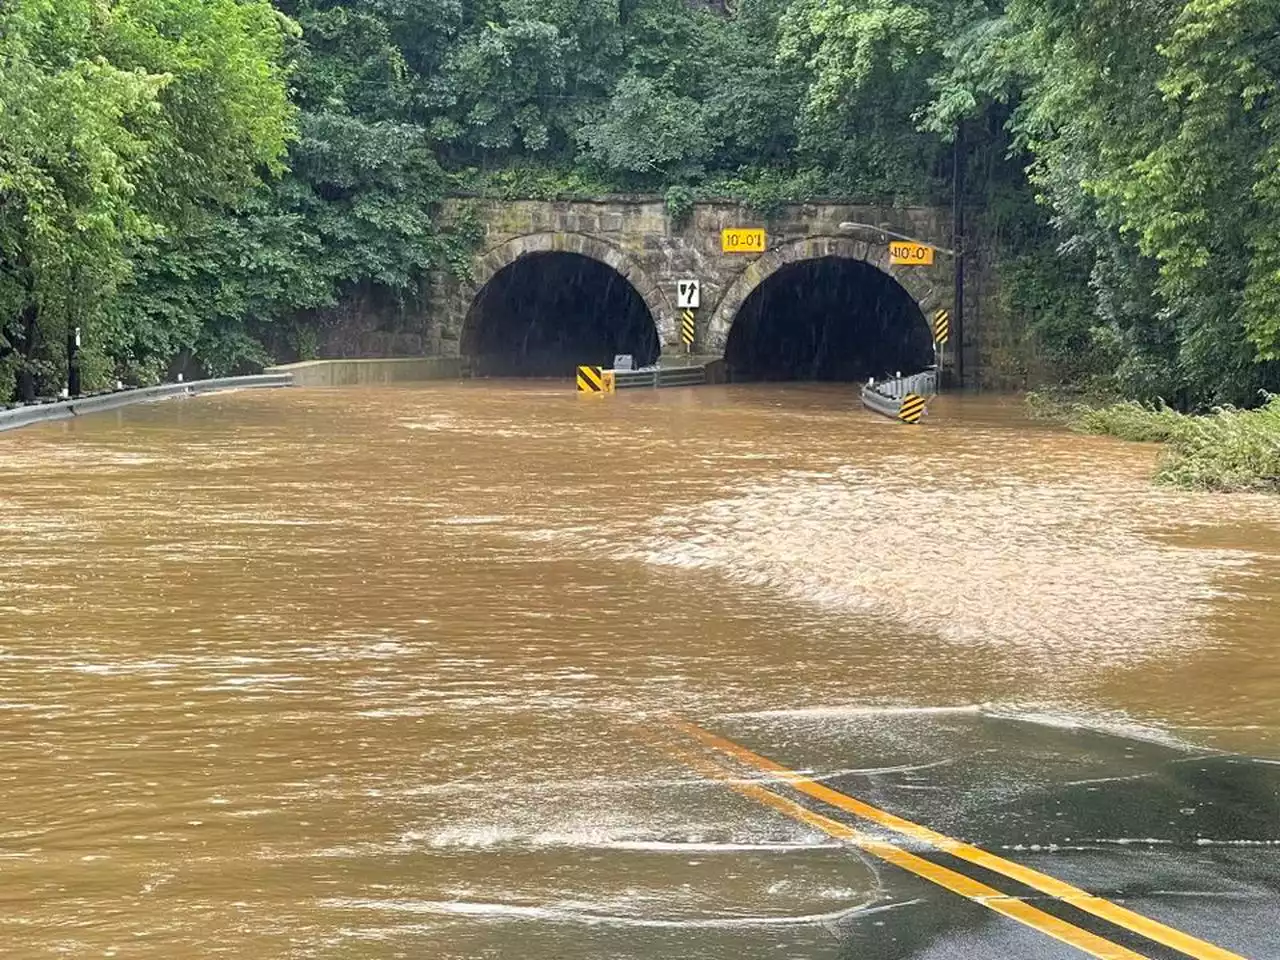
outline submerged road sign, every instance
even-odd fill
[[[904,423],[915,424],[919,422],[925,411],[926,401],[920,394],[909,393],[902,400],[898,415],[899,419]]]
[[[908,241],[894,241],[889,244],[890,263],[894,265],[914,265],[931,266],[934,262],[935,248],[929,245]]]
[[[697,309],[700,305],[700,283],[695,279],[685,279],[677,281],[677,309]]]
[[[950,334],[950,312],[944,308],[939,310],[934,314],[933,323],[934,342],[940,345],[944,345],[948,342]]]
[[[577,368],[576,384],[578,393],[588,393],[601,394],[614,392],[615,382],[613,371],[605,371],[601,366],[588,366],[584,365]]]
[[[690,346],[694,343],[696,335],[696,326],[694,310],[686,309],[681,312],[681,338],[683,343]]]
[[[744,253],[751,254],[764,252],[766,245],[766,230],[757,228],[727,228],[722,231],[722,252],[729,253]]]

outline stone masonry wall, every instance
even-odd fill
[[[953,278],[951,259],[939,252],[933,267],[893,266],[888,263],[888,237],[882,229],[947,246],[952,238],[949,211],[923,207],[899,208],[826,203],[791,205],[770,221],[760,219],[743,206],[727,203],[699,203],[684,223],[674,223],[661,199],[582,201],[509,201],[452,199],[445,202],[441,217],[446,223],[469,210],[483,225],[483,238],[470,263],[470,278],[464,281],[443,273],[432,278],[432,293],[426,328],[427,353],[458,356],[472,302],[491,277],[524,254],[540,251],[570,251],[607,263],[625,276],[649,306],[665,352],[679,350],[676,303],[676,281],[692,277],[702,282],[702,302],[697,314],[699,355],[721,355],[736,312],[753,290],[777,269],[799,260],[835,255],[865,260],[895,277],[917,299],[927,316],[940,306],[952,308]],[[768,249],[762,254],[728,254],[721,251],[721,229],[728,227],[765,227]],[[966,295],[966,309],[976,323],[978,306]],[[845,220],[868,226],[842,232],[838,225]],[[967,366],[972,369],[978,351],[966,348]]]

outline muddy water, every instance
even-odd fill
[[[1073,436],[1020,421],[1014,400],[940,400],[927,427],[912,430],[857,412],[846,387],[746,387],[579,398],[557,386],[479,384],[425,389],[247,393],[151,406],[0,436],[0,953],[7,957],[470,957],[835,956],[828,920],[877,901],[879,871],[798,824],[764,814],[669,760],[648,733],[675,713],[715,722],[908,713],[1013,718],[1050,727],[1075,724],[1269,757],[1280,756],[1280,505],[1271,499],[1190,494],[1150,486],[1153,449]]]

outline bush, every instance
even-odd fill
[[[1026,411],[1031,419],[1051,421],[1073,424],[1086,413],[1116,402],[1115,394],[1093,386],[1073,387],[1050,386],[1027,392],[1025,396]]]
[[[694,210],[695,200],[694,194],[688,187],[681,185],[673,185],[666,190],[665,201],[667,212],[673,223],[677,228],[681,228],[687,224]]]
[[[1166,443],[1156,476],[1158,481],[1190,488],[1226,491],[1257,490],[1280,492],[1280,396],[1271,396],[1265,405],[1252,411],[1223,406],[1206,415],[1181,414],[1164,404],[1146,405],[1131,400],[1097,407],[1077,403],[1070,408],[1069,421],[1073,429],[1092,434],[1113,436],[1132,441]],[[1047,406],[1051,401],[1029,399],[1029,403]]]
[[[1127,440],[1139,442],[1166,442],[1176,437],[1194,418],[1181,414],[1161,402],[1155,405],[1148,405],[1133,401],[1123,401],[1096,408],[1080,407],[1073,418],[1073,427],[1083,433],[1115,436]]]
[[[1280,397],[1272,396],[1264,407],[1252,410],[1220,408],[1208,417],[1183,417],[1185,422],[1172,442],[1157,475],[1157,479],[1187,487],[1221,490],[1261,490],[1280,492]]]

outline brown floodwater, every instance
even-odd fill
[[[248,392],[145,406],[0,436],[0,955],[7,957],[708,957],[836,955],[823,920],[875,899],[877,870],[799,824],[769,816],[675,765],[643,729],[673,714],[704,720],[897,714],[1008,717],[1047,727],[1094,728],[1144,740],[1280,758],[1280,501],[1159,489],[1148,481],[1157,450],[1026,423],[1015,398],[941,398],[926,426],[910,429],[859,411],[848,386],[767,385],[577,397],[560,384],[479,382],[406,389]]]

